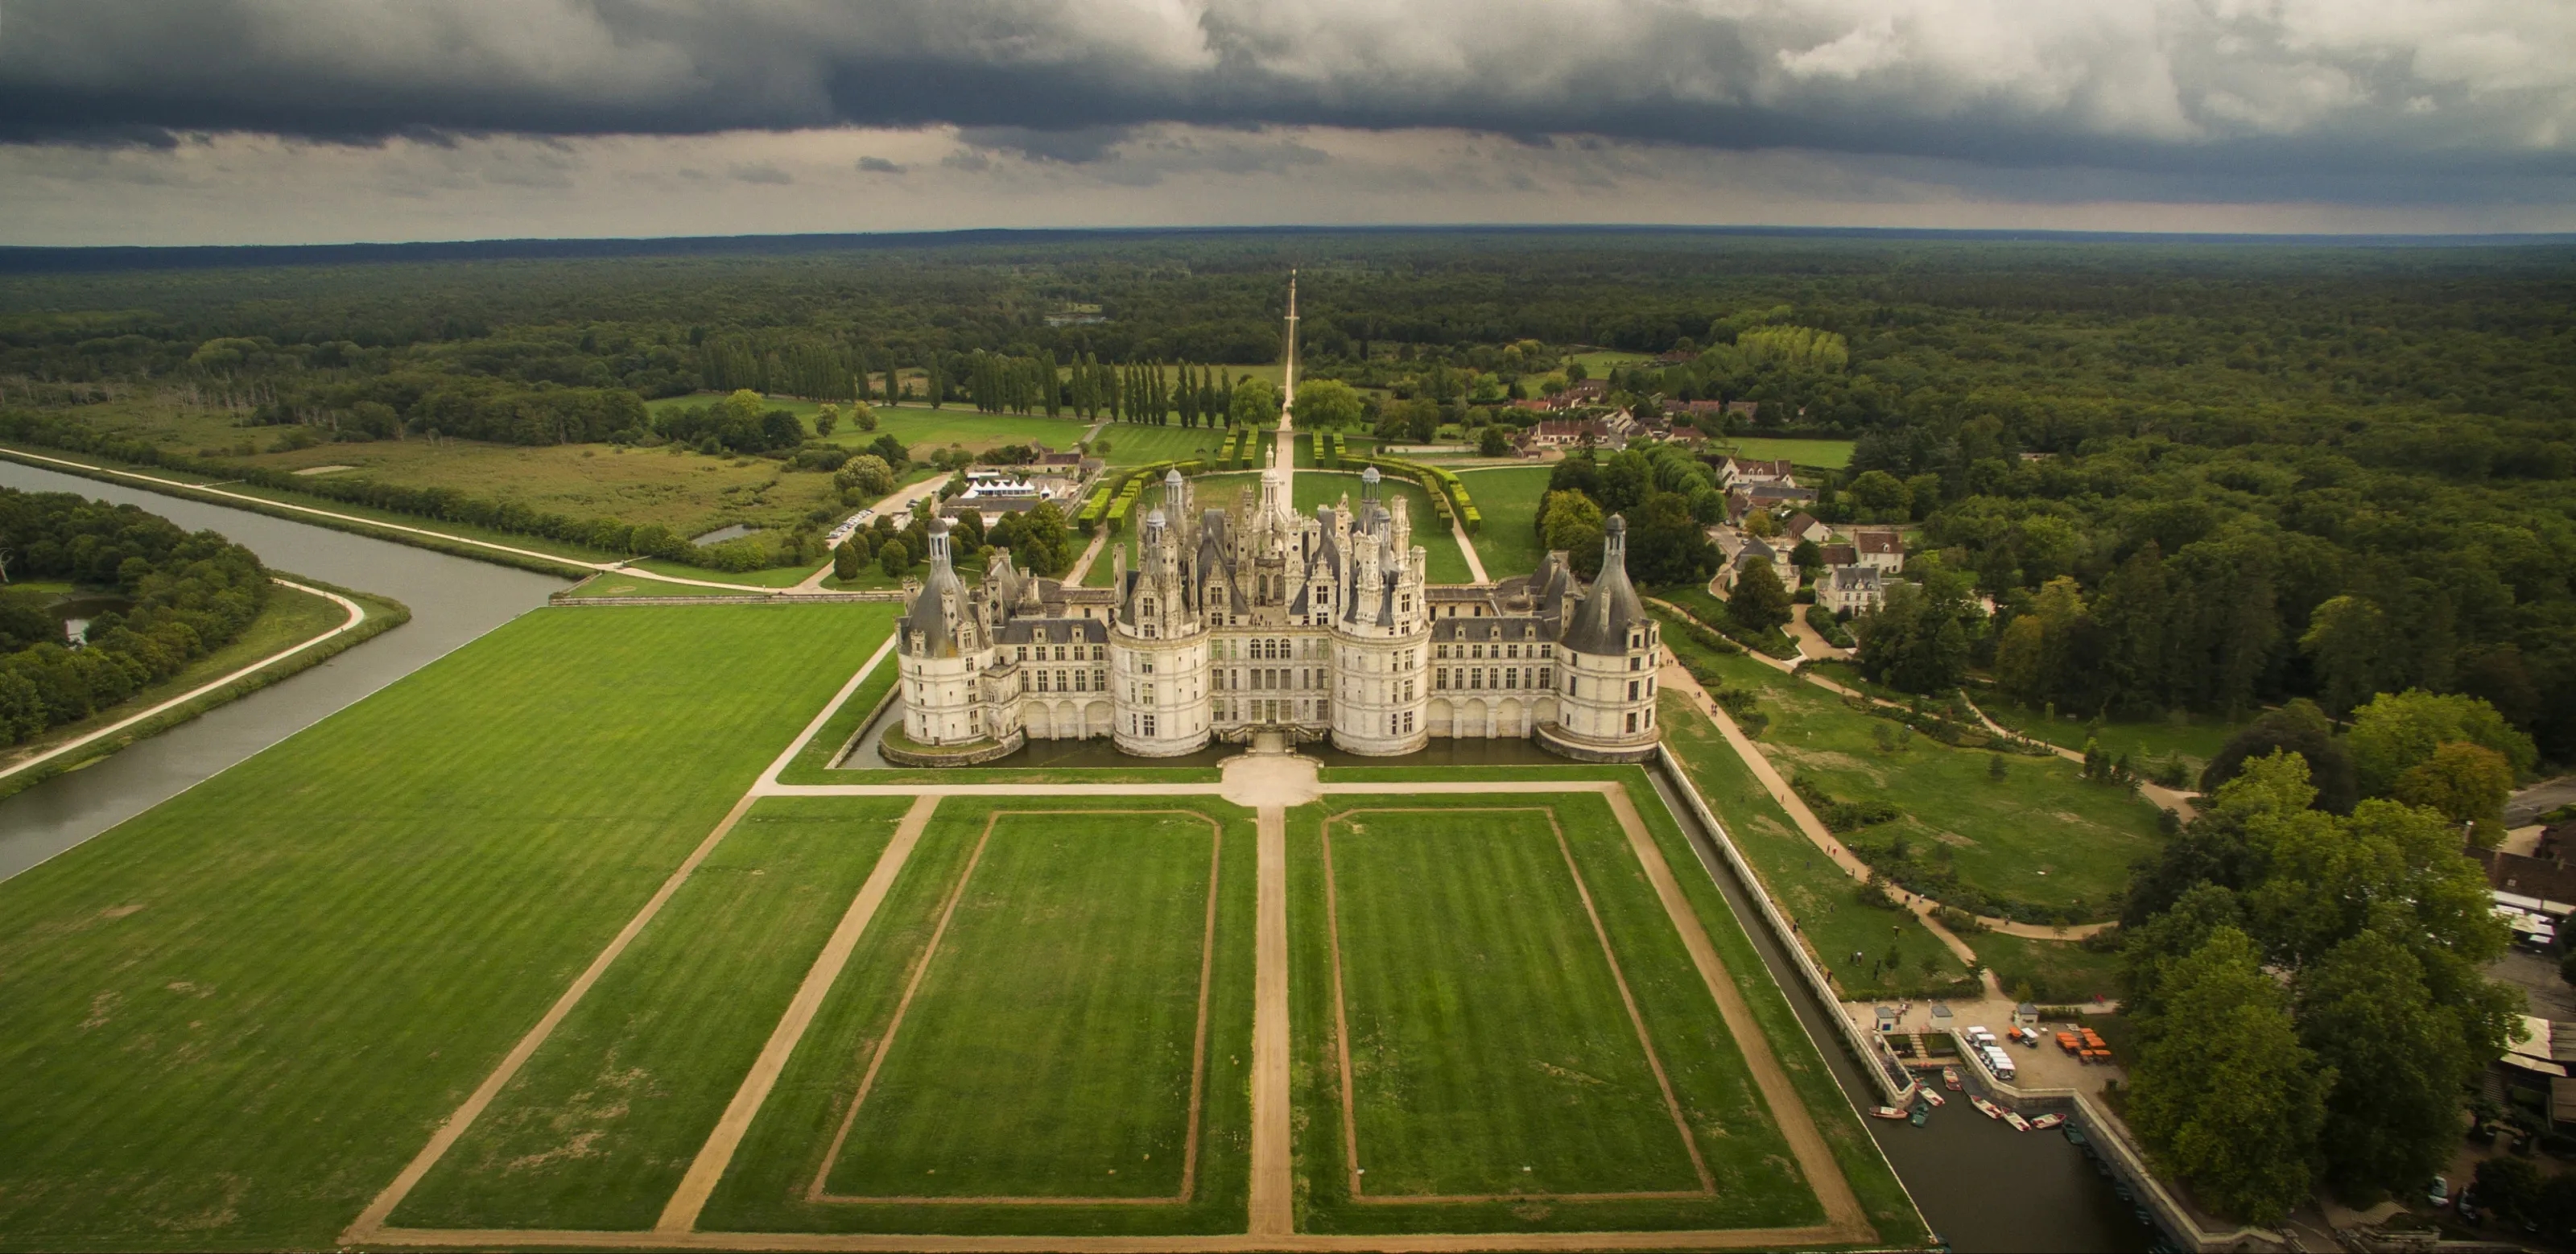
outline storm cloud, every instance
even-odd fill
[[[2356,179],[2380,170],[2557,184],[2576,168],[2576,5],[2532,0],[1573,0],[1545,4],[1448,0],[879,0],[754,0],[722,5],[663,0],[0,0],[0,143],[167,146],[186,136],[247,133],[330,142],[505,135],[572,137],[954,126],[967,150],[1079,166],[1131,149],[1135,128],[1164,124],[1253,132],[1266,128],[1431,129],[1540,139],[1573,136],[1716,150],[1793,149],[2031,167],[2067,165],[2179,176]]]

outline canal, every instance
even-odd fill
[[[543,602],[565,583],[557,579],[304,524],[0,461],[0,486],[36,491],[65,491],[143,507],[192,529],[212,528],[248,546],[274,568],[401,600],[414,612],[410,623],[313,668],[87,766],[0,801],[0,880],[102,832],[357,701]],[[1924,1127],[1864,1120],[1938,1235],[1960,1251],[2144,1251],[2154,1239],[2078,1150],[2055,1133],[2017,1133],[1953,1100]],[[1839,1044],[1830,1017],[1839,1011],[1810,995],[1731,872],[1682,805],[1667,793],[1667,801],[1846,1091],[1863,1109],[1877,1102],[1876,1091]],[[1526,744],[1456,742],[1424,758],[1451,765],[1559,761]],[[1133,765],[1127,758],[1097,762],[1079,745],[1065,748],[1066,759],[1013,765]],[[860,759],[873,759],[873,728]]]

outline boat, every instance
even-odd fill
[[[1959,1091],[1963,1089],[1963,1082],[1957,1069],[1953,1067],[1944,1067],[1941,1071],[1941,1078],[1945,1087],[1953,1091]]]
[[[1981,1096],[1972,1096],[1970,1100],[1974,1107],[1991,1119],[1999,1119],[2003,1117],[2004,1112],[2002,1108]]]
[[[2134,1193],[2130,1185],[2124,1181],[2115,1182],[2114,1191],[2122,1202],[2134,1203],[2135,1199]]]
[[[1897,1107],[1885,1105],[1878,1105],[1871,1109],[1870,1114],[1874,1117],[1893,1120],[1908,1118],[1907,1112]]]
[[[2085,1148],[2090,1153],[2089,1141],[2085,1133],[2080,1129],[2070,1125],[2065,1128],[2064,1135],[2068,1142],[2080,1148]]]
[[[2031,1122],[2017,1112],[2007,1111],[2003,1115],[2003,1119],[2017,1131],[2024,1132],[2031,1130]]]
[[[1924,1105],[1917,1105],[1912,1110],[1909,1120],[1913,1127],[1924,1127],[1928,1120],[1931,1108]]]
[[[1933,1107],[1939,1107],[1946,1104],[1946,1099],[1938,1092],[1927,1088],[1919,1090],[1918,1095],[1923,1101]]]
[[[2031,1125],[2033,1129],[2043,1130],[2060,1126],[2065,1122],[2065,1118],[2062,1114],[2054,1113],[2048,1113],[2031,1120]]]

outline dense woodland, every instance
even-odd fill
[[[0,744],[14,744],[117,703],[238,637],[265,605],[271,588],[264,567],[251,551],[212,532],[191,533],[134,506],[115,506],[70,494],[31,494],[0,488],[0,568],[11,582],[0,588]],[[86,633],[87,647],[70,648],[52,606],[61,593],[15,587],[28,581],[72,585],[80,594],[104,599]]]
[[[880,492],[906,464],[902,442],[824,450],[759,394],[1218,426],[1261,420],[1276,402],[1239,368],[1278,359],[1285,270],[1301,267],[1302,422],[1422,439],[1448,427],[1499,452],[1494,432],[1535,420],[1509,401],[1562,392],[1603,348],[1643,357],[1605,368],[1607,406],[1751,401],[1751,413],[1689,418],[1711,434],[1856,439],[1848,470],[1810,473],[1822,518],[1915,527],[1906,574],[1883,609],[1850,623],[1867,678],[1938,701],[1980,682],[2027,706],[2094,717],[2261,716],[2209,766],[2205,810],[2139,872],[2123,918],[2127,993],[2143,1046],[2127,1113],[2147,1143],[2217,1211],[2270,1220],[2319,1182],[2356,1201],[2420,1185],[2456,1137],[2464,1082],[2503,1045],[2513,1000],[2480,974],[2504,943],[2460,839],[2491,837],[2502,792],[2576,752],[2576,250],[2556,245],[2433,248],[1796,238],[1682,232],[1201,232],[734,250],[586,259],[526,255],[0,275],[0,437],[141,460],[167,452],[84,433],[82,405],[106,395],[160,395],[323,438],[662,443],[830,472],[854,494]],[[138,605],[91,656],[176,657],[182,631],[211,642],[257,601],[256,562],[210,538],[167,535],[129,517],[13,495],[0,508],[23,565],[125,587]],[[1561,462],[1533,526],[1590,568],[1608,514],[1629,518],[1631,568],[1647,584],[1695,590],[1719,560],[1703,530],[1726,509],[1711,454],[1663,445]],[[669,532],[342,480],[298,486],[369,504],[650,552],[687,552]],[[16,735],[83,710],[81,694],[19,670],[48,646],[8,638],[0,710]],[[1050,510],[959,545],[1009,544],[1033,570],[1062,570],[1076,544]],[[901,572],[926,542],[881,520],[835,557]],[[1773,636],[1793,611],[1782,588],[1757,579],[1728,628]],[[648,416],[644,400],[710,390],[733,395]],[[2576,1230],[2576,1186],[2549,1213]]]

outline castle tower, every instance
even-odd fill
[[[948,520],[935,517],[928,525],[928,578],[920,584],[905,583],[905,612],[898,622],[898,669],[906,737],[928,746],[967,744],[980,740],[1012,741],[1018,738],[1016,676],[997,670],[991,611],[986,599],[970,595],[952,569]]]
[[[1140,529],[1136,570],[1119,579],[1120,601],[1110,630],[1111,683],[1118,712],[1113,737],[1120,750],[1141,756],[1166,757],[1197,751],[1208,743],[1211,723],[1208,634],[1192,559],[1196,529],[1158,509],[1148,514]],[[1166,505],[1187,504],[1187,487],[1175,471],[1166,481]]]
[[[1348,572],[1332,622],[1332,737],[1336,747],[1358,754],[1395,755],[1415,751],[1428,742],[1430,613],[1424,594],[1427,552],[1399,544],[1399,521],[1378,501],[1380,476],[1373,466],[1362,474],[1362,502],[1349,537]]]
[[[1568,611],[1559,644],[1557,723],[1537,729],[1541,744],[1567,756],[1590,761],[1635,761],[1651,756],[1658,736],[1655,713],[1660,652],[1658,624],[1647,614],[1624,569],[1625,521],[1615,514],[1604,525],[1604,555],[1600,577]]]

